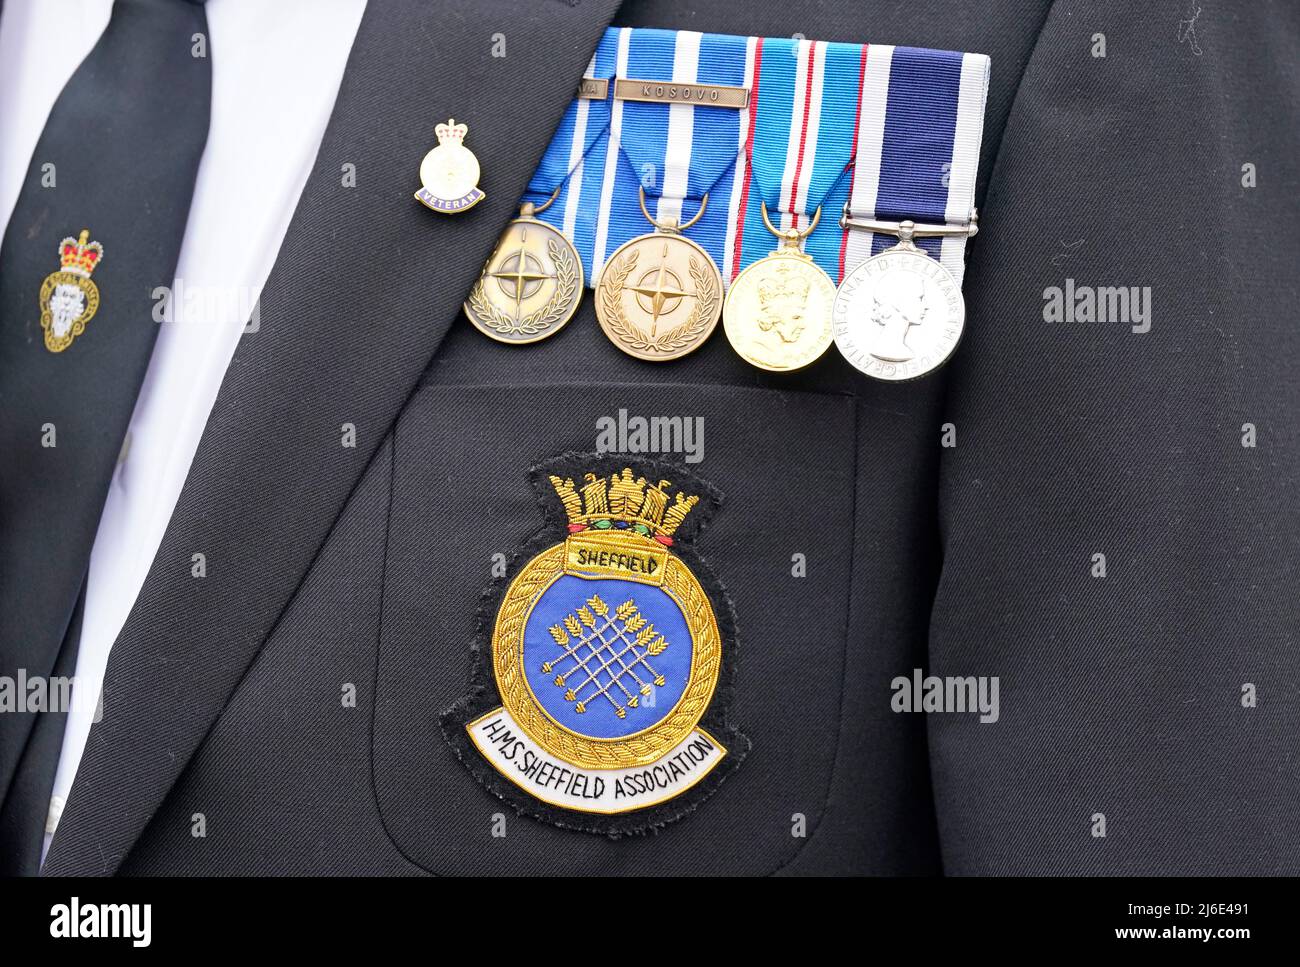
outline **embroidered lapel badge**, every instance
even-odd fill
[[[679,467],[647,460],[632,467],[606,457],[569,455],[535,469],[533,478],[553,526],[524,549],[525,563],[488,596],[474,657],[473,691],[443,715],[444,730],[460,758],[485,786],[523,812],[564,827],[616,836],[654,829],[687,814],[712,792],[748,751],[749,740],[730,724],[727,716],[735,638],[730,601],[688,542],[719,504],[717,492]]]
[[[420,167],[421,188],[413,196],[428,208],[443,213],[452,214],[467,211],[486,196],[477,186],[480,175],[478,159],[463,143],[468,130],[466,125],[450,119],[444,124],[438,124],[434,130],[440,143],[425,154]]]
[[[40,289],[39,298],[45,347],[51,352],[62,352],[83,332],[88,322],[96,313],[100,303],[100,293],[90,276],[103,258],[104,248],[98,241],[88,241],[90,231],[83,229],[78,238],[65,237],[59,245],[61,268],[46,277]]]

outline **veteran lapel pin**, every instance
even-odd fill
[[[66,237],[59,244],[60,270],[51,273],[43,280],[39,295],[44,343],[49,352],[59,353],[68,348],[96,313],[100,303],[100,292],[90,276],[103,258],[104,248],[99,241],[89,241],[89,231],[83,228],[78,238]]]
[[[534,469],[534,482],[549,510],[550,526],[527,547],[507,586],[492,596],[480,623],[486,637],[476,645],[473,690],[442,717],[447,737],[471,772],[491,791],[524,812],[564,827],[612,835],[650,830],[680,817],[696,807],[747,753],[749,741],[729,723],[727,706],[735,640],[730,601],[688,542],[721,498],[706,484],[674,465],[644,460],[633,466],[594,455],[566,455]]]
[[[423,159],[420,168],[421,187],[413,196],[431,210],[449,214],[464,212],[482,200],[485,195],[477,186],[480,175],[479,164],[475,156],[463,143],[468,130],[466,125],[450,119],[444,124],[438,124],[434,130],[440,143],[430,150]]]

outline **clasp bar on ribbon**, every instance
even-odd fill
[[[906,248],[915,248],[914,239],[926,237],[974,237],[978,232],[978,212],[972,208],[970,219],[966,225],[917,223],[911,220],[893,221],[856,218],[852,217],[849,206],[846,202],[839,224],[842,229],[855,228],[861,229],[874,233],[884,233],[898,237],[900,246]]]

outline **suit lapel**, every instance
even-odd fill
[[[180,498],[140,596],[112,651],[105,676],[104,719],[93,727],[44,871],[54,876],[114,873],[212,725],[296,590],[364,469],[431,359],[522,192],[618,0],[448,3],[372,0],[362,20],[317,162],[262,296],[259,331],[245,334],[229,367]],[[442,217],[414,202],[419,159],[435,142],[433,126],[451,116],[470,125],[467,143],[480,159],[485,200],[467,214]],[[355,424],[357,448],[340,447],[340,426]],[[206,555],[208,577],[191,577],[193,554]],[[508,58],[492,57],[492,37],[507,37]],[[355,165],[355,187],[343,186],[344,165]]]

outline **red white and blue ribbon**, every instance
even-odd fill
[[[857,218],[967,225],[972,215],[989,67],[985,55],[902,47],[746,37],[641,28],[610,28],[600,42],[585,76],[610,81],[606,100],[574,99],[529,186],[527,199],[540,205],[561,185],[556,204],[540,215],[574,242],[592,286],[607,258],[621,244],[652,229],[640,211],[638,189],[644,186],[651,215],[686,221],[708,193],[706,215],[686,233],[711,254],[728,284],[744,268],[771,252],[777,242],[762,223],[760,201],[780,227],[805,227],[819,204],[824,216],[803,247],[836,282],[864,259],[893,243],[892,237],[839,227],[844,205]],[[750,92],[746,108],[627,101],[614,98],[615,78],[742,87]],[[921,246],[961,281],[965,238],[924,239]]]
[[[860,45],[793,40],[753,39],[755,69],[748,78],[750,138],[736,164],[735,175],[742,185],[724,270],[728,283],[745,267],[773,250],[779,242],[764,225],[761,205],[765,203],[772,223],[781,229],[806,228],[820,206],[823,221],[804,241],[804,249],[836,279],[839,275],[831,267],[838,257],[838,225],[854,147],[852,119],[857,106],[856,88],[843,82],[857,77],[861,56]]]

